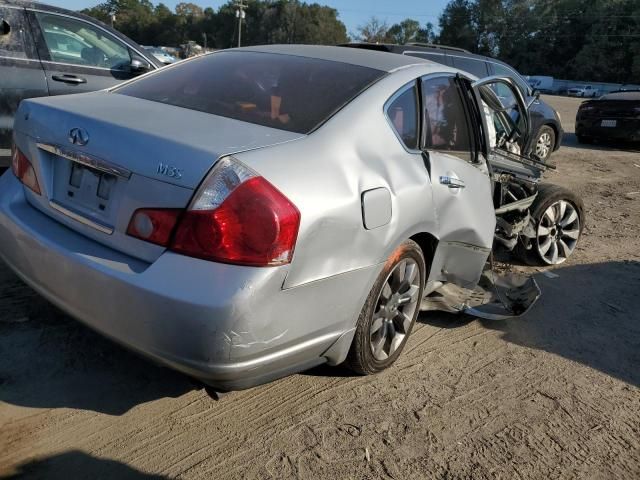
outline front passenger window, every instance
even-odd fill
[[[36,16],[40,26],[51,61],[61,63],[120,70],[127,70],[131,62],[129,51],[127,47],[109,34],[102,30],[86,22],[80,21],[57,15],[36,12]]]
[[[391,101],[386,110],[387,116],[398,136],[407,148],[414,150],[418,149],[418,100],[415,86],[412,86],[399,95]]]

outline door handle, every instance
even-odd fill
[[[82,84],[87,82],[88,81],[84,78],[75,76],[76,75],[54,75],[53,74],[52,79],[56,81],[72,84]]]
[[[465,182],[462,180],[458,178],[450,176],[440,176],[439,179],[441,184],[446,185],[448,188],[453,189],[461,189],[465,188]]]

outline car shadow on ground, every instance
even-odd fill
[[[27,305],[21,306],[33,320],[15,323],[4,322],[0,313],[0,401],[28,407],[51,408],[63,407],[90,410],[111,415],[121,415],[137,405],[165,397],[177,397],[200,387],[186,376],[158,366],[133,354],[77,323],[34,294]],[[636,303],[640,285],[640,262],[623,261],[555,268],[556,279],[537,275],[543,296],[530,312],[522,318],[498,322],[479,320],[484,328],[499,331],[504,340],[525,347],[546,351],[583,364],[634,385],[640,386],[640,319]],[[440,328],[459,328],[476,320],[472,317],[435,312],[421,314],[418,321]],[[347,369],[322,366],[305,373],[312,376],[349,377],[355,376]],[[0,290],[0,303],[4,294]]]
[[[617,151],[626,152],[640,152],[640,145],[639,143],[607,141],[595,141],[592,143],[579,143],[577,137],[574,133],[565,132],[562,141],[562,147],[573,149],[580,149],[595,150],[613,152]],[[553,160],[553,155],[550,159]]]
[[[17,467],[7,475],[0,475],[0,480],[37,479],[57,480],[80,479],[107,479],[130,480],[161,480],[170,478],[164,476],[145,473],[114,460],[99,459],[81,451],[70,451],[49,457],[31,460]]]
[[[121,415],[137,405],[165,397],[178,397],[200,386],[190,379],[172,370],[158,366],[102,337],[69,317],[43,299],[0,264],[0,401],[30,407],[53,408],[64,407],[91,410],[111,415]]]
[[[543,294],[537,304],[524,317],[503,321],[479,320],[483,327],[500,332],[505,341],[525,347],[545,351],[582,364],[633,385],[640,387],[640,315],[637,305],[637,298],[640,291],[640,261],[620,261],[555,268],[553,272],[558,278],[549,278],[543,275],[535,275]],[[471,316],[421,314],[420,321],[441,328],[457,328],[477,320]]]

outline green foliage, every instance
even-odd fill
[[[389,27],[386,22],[381,20],[374,16],[369,19],[366,23],[358,27],[358,32],[353,36],[358,40],[371,43],[387,43],[404,44],[413,42],[428,43],[433,43],[436,38],[433,24],[428,23],[422,28],[417,20],[408,18],[399,23]]]
[[[464,48],[470,51],[500,58],[524,73],[574,79],[628,83],[637,83],[640,78],[640,0],[450,0],[439,19],[439,36],[435,34],[433,25],[428,23],[423,26],[416,20],[409,18],[390,26],[383,20],[373,17],[359,28],[354,37],[362,41],[377,43],[437,43]],[[205,35],[208,47],[225,48],[236,45],[238,36],[234,2],[230,0],[215,11],[211,8],[204,9],[193,3],[179,3],[174,12],[161,3],[154,6],[149,0],[109,0],[84,12],[109,24],[112,12],[116,15],[115,27],[141,44],[176,46],[192,40],[202,44]],[[244,0],[248,6],[242,32],[243,44],[296,43],[335,44],[347,42],[347,32],[335,9],[315,3],[308,3],[298,0]]]
[[[87,14],[109,24],[111,13],[115,14],[114,27],[141,44],[150,45],[176,46],[192,40],[202,44],[206,36],[208,46],[214,48],[227,48],[236,45],[238,36],[234,2],[230,1],[220,7],[217,12],[210,8],[203,9],[196,4],[187,2],[179,3],[173,12],[165,5],[161,3],[155,6],[148,0],[109,0],[93,8],[82,10]],[[244,0],[248,6],[243,24],[242,39],[243,45],[283,43],[334,44],[347,42],[346,28],[338,18],[338,13],[335,9],[315,3],[310,4],[297,0]]]
[[[451,0],[439,18],[440,32],[438,43],[464,48],[473,52],[495,56],[511,64],[524,73],[539,75],[548,75],[560,78],[627,83],[636,83],[640,77],[640,2],[636,0]]]

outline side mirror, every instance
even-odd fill
[[[534,100],[539,100],[541,94],[540,90],[537,89],[533,89],[532,94],[532,96],[536,99]]]
[[[137,58],[135,58],[131,60],[130,67],[130,71],[135,74],[140,74],[148,72],[151,68],[150,64],[148,62],[141,60]]]

